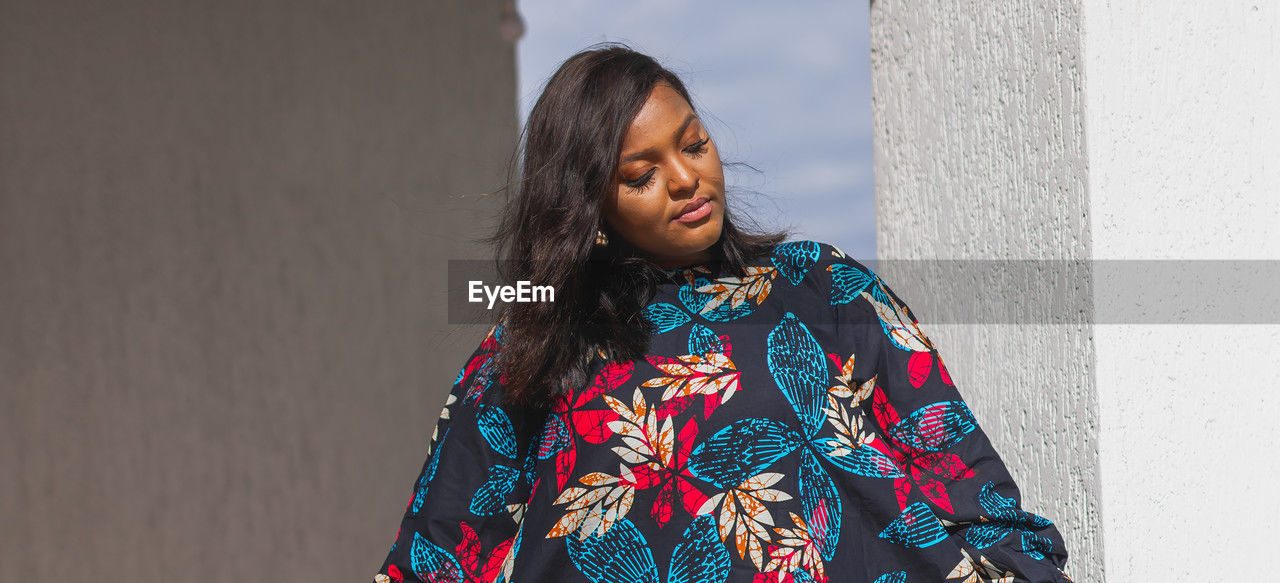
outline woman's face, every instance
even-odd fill
[[[706,261],[710,258],[710,249],[720,237],[724,213],[724,189],[723,168],[715,145],[688,102],[667,83],[658,83],[630,125],[623,140],[618,171],[605,202],[604,215],[609,225],[663,268],[669,269]]]

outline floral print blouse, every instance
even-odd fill
[[[500,400],[502,378],[495,357],[503,341],[502,322],[492,328],[456,377],[391,549],[374,578],[377,583],[396,581],[543,583],[725,583],[839,582],[892,583],[1063,582],[1064,540],[1049,520],[1021,509],[1019,490],[950,378],[941,358],[909,309],[876,274],[829,243],[791,240],[751,263],[744,278],[707,264],[672,270],[644,312],[656,332],[644,360],[611,363],[598,358],[589,384],[563,397],[551,410],[515,407]]]

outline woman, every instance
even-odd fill
[[[875,274],[830,244],[742,231],[729,212],[719,154],[680,79],[646,56],[613,44],[570,57],[549,81],[527,123],[522,179],[494,240],[515,268],[504,276],[556,287],[555,302],[511,304],[458,373],[394,544],[375,581],[661,582],[688,583],[811,581],[888,582],[1066,581],[1063,539],[1049,521],[1020,509],[1018,489],[953,385],[936,350],[902,301]]]

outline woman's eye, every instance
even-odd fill
[[[651,169],[649,172],[633,181],[624,182],[633,192],[640,193],[647,189],[652,184],[655,169]],[[685,152],[689,154],[694,158],[698,158],[708,151],[707,145],[710,140],[710,136],[686,148]]]
[[[710,139],[709,135],[708,137],[692,145],[688,148],[686,148],[686,152],[690,153],[695,159],[708,151],[707,144]]]
[[[635,192],[641,192],[647,188],[652,182],[655,171],[656,170],[652,169],[647,173],[634,181],[624,183]]]

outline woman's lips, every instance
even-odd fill
[[[703,199],[702,204],[692,209],[685,212],[674,219],[675,221],[687,223],[699,220],[709,215],[711,208],[711,203],[709,199]]]

